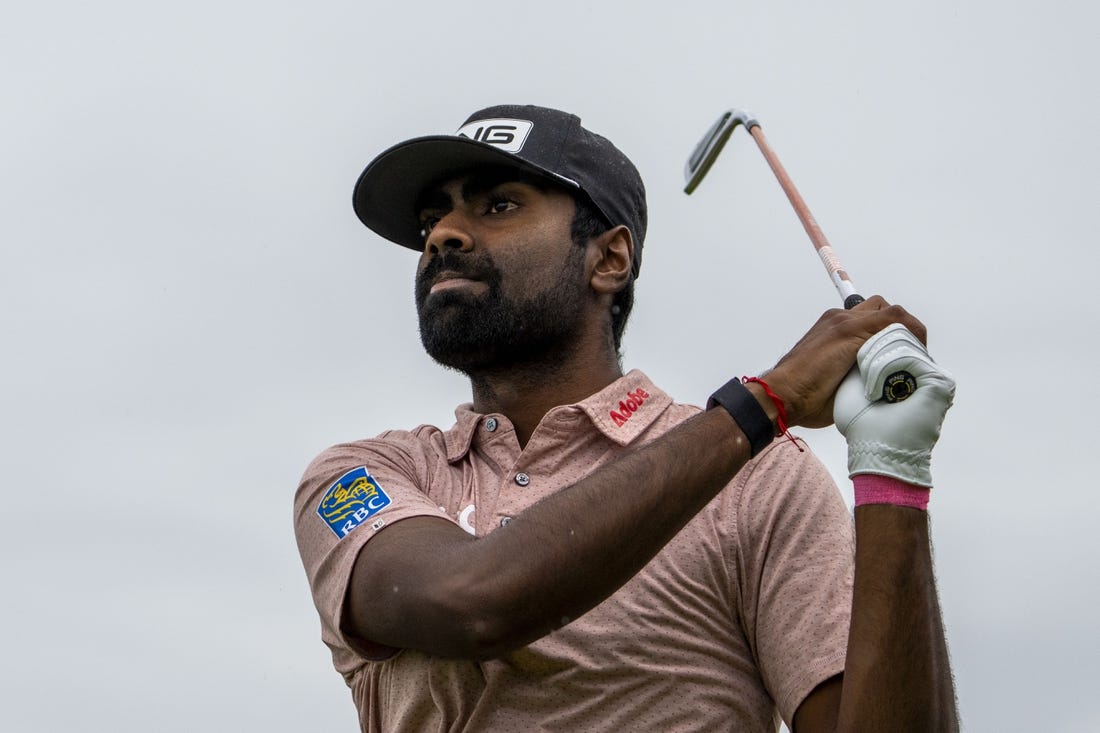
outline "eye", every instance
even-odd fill
[[[505,197],[500,196],[491,198],[488,204],[487,213],[494,214],[504,213],[518,208],[518,204],[514,201]]]
[[[422,238],[426,238],[430,232],[434,229],[436,225],[439,221],[439,217],[427,216],[421,219],[421,223],[420,234]]]

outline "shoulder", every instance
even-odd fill
[[[800,437],[789,438],[784,436],[779,436],[748,463],[738,475],[739,482],[746,484],[753,482],[767,482],[777,484],[800,484],[811,480],[816,485],[835,488],[836,485],[827,469],[805,440]]]
[[[843,504],[838,486],[827,468],[802,438],[792,439],[780,436],[744,467],[733,481],[741,496],[741,502],[772,505],[790,503],[803,507],[824,500]]]
[[[442,449],[444,432],[435,426],[422,425],[412,430],[388,430],[373,438],[362,439],[336,444],[325,449],[312,460],[305,470],[305,476],[326,470],[334,464],[369,457],[395,461],[429,454]]]
[[[342,477],[348,476],[358,470],[392,480],[399,477],[419,484],[419,478],[429,474],[435,464],[446,461],[445,433],[435,426],[423,425],[411,430],[393,430],[385,432],[376,437],[340,443],[326,448],[308,464],[299,482],[295,496],[296,507],[316,499],[317,493],[340,483]]]
[[[447,485],[448,465],[440,430],[431,426],[422,426],[412,431],[389,431],[374,438],[341,443],[327,448],[309,463],[294,493],[293,512],[295,531],[303,557],[310,556],[309,562],[317,562],[337,545],[358,547],[363,537],[405,518],[426,514],[437,516],[443,506],[432,493],[437,484]],[[355,536],[361,538],[350,544],[339,542],[365,523],[371,527],[372,532],[358,531]]]
[[[840,546],[847,547],[852,535],[852,518],[839,487],[826,467],[800,438],[796,443],[781,436],[745,466],[728,489],[737,537],[742,550],[772,545],[778,537],[785,542],[809,542],[823,534],[833,538]]]

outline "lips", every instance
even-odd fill
[[[433,259],[417,274],[415,285],[416,302],[419,308],[423,308],[430,298],[433,302],[438,298],[440,303],[456,303],[455,297],[463,301],[470,297],[480,297],[496,288],[499,281],[499,275],[492,261],[487,255],[448,253]]]
[[[480,282],[476,278],[454,272],[448,271],[439,274],[433,281],[429,291],[431,293],[435,293],[439,291],[472,286]]]

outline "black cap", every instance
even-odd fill
[[[579,116],[537,106],[502,105],[488,108],[472,114],[455,134],[420,137],[393,146],[376,157],[359,176],[353,195],[354,210],[362,223],[386,239],[418,251],[424,248],[415,204],[427,186],[482,165],[510,166],[575,190],[587,197],[612,226],[625,225],[631,232],[634,243],[633,275],[638,276],[647,223],[645,188],[636,167],[609,140],[582,127]]]

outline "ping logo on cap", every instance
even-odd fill
[[[391,500],[378,483],[367,471],[365,467],[360,467],[346,473],[330,486],[323,496],[316,512],[339,539],[344,537],[371,517],[389,505]]]
[[[528,120],[498,118],[494,119],[475,120],[466,124],[458,130],[456,134],[473,140],[492,145],[510,153],[518,153],[522,148],[534,125]]]

